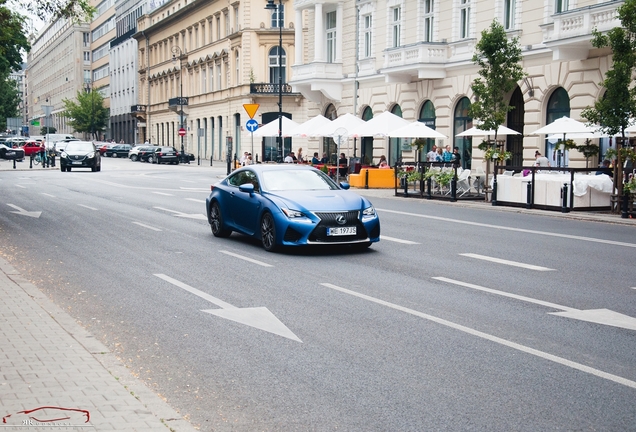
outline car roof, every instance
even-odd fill
[[[261,163],[247,166],[240,169],[250,169],[258,173],[263,172],[269,171],[292,170],[306,170],[317,169],[310,165],[297,164],[281,163],[282,164],[274,163],[275,164],[267,163]]]

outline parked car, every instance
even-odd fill
[[[140,150],[138,154],[138,159],[143,162],[148,162],[149,157],[154,154],[155,150],[160,147],[158,146],[151,145],[151,146],[144,147],[146,148]]]
[[[62,172],[70,172],[72,168],[91,168],[91,171],[95,172],[101,170],[101,156],[93,143],[89,141],[71,141],[66,144],[65,150],[60,153],[60,167]]]
[[[106,150],[113,147],[116,144],[108,143],[95,143],[96,148],[102,156],[105,154]]]
[[[26,141],[22,147],[21,147],[24,151],[24,156],[29,157],[38,153],[41,152],[43,143],[39,141],[33,140],[29,139],[31,140]]]
[[[179,154],[174,147],[157,147],[154,151],[148,154],[147,161],[151,163],[155,163],[159,164],[164,163],[175,164],[179,164]]]
[[[0,158],[7,160],[20,160],[24,159],[25,155],[23,148],[12,148],[0,142]]]
[[[129,156],[128,156],[131,161],[140,161],[139,156],[140,152],[145,150],[146,148],[151,146],[143,145],[137,145],[132,148],[129,152]]]
[[[127,158],[132,147],[130,144],[117,144],[108,148],[104,151],[103,155],[107,157],[111,157],[115,158],[120,157]]]
[[[47,141],[46,144],[47,148],[51,148],[52,147],[56,152],[59,155],[63,152],[68,142],[81,141],[78,139],[74,138],[70,137],[72,138],[66,138],[60,139],[57,141]]]
[[[348,183],[337,184],[326,174],[311,166],[287,164],[258,164],[238,169],[211,187],[211,192],[206,201],[206,213],[213,235],[217,237],[227,237],[234,231],[259,239],[265,250],[272,251],[282,246],[321,245],[356,245],[365,248],[380,240],[380,222],[374,207],[367,199],[348,190]]]

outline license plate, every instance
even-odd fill
[[[355,227],[340,227],[328,228],[327,231],[327,235],[330,236],[357,235],[357,227],[353,226]]]
[[[73,161],[72,164],[75,165],[80,165],[83,163],[80,161]]]

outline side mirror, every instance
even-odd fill
[[[345,182],[340,182],[340,187],[345,190],[348,190],[350,187],[349,183]]]
[[[255,189],[254,190],[254,185],[251,183],[246,183],[239,186],[239,191],[251,194],[253,194]]]

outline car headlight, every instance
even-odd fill
[[[376,214],[376,212],[373,206],[367,207],[369,208],[364,209],[362,213],[363,217],[374,217]]]
[[[295,210],[284,208],[280,209],[283,211],[288,218],[295,218],[304,217],[304,215],[302,212]]]
[[[61,158],[67,158],[68,156],[68,154],[66,152],[62,151],[62,153],[60,155]]]
[[[85,156],[88,158],[94,158],[95,156],[95,152],[92,152],[88,154]]]

